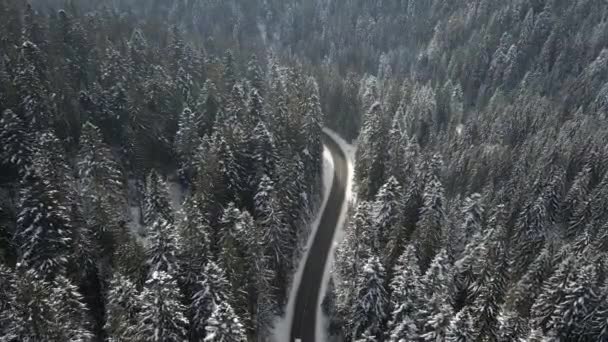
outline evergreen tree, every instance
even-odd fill
[[[58,168],[57,163],[61,163],[59,152],[47,149],[47,143],[57,139],[48,133],[41,136],[33,161],[34,166],[30,172],[28,185],[22,189],[21,194],[20,212],[17,219],[17,227],[15,238],[19,252],[19,261],[24,268],[33,268],[42,275],[51,276],[60,273],[67,265],[71,257],[70,253],[73,249],[74,229],[68,207],[68,199],[65,194],[68,190],[62,189],[61,175],[66,171]]]
[[[389,306],[391,313],[390,320],[387,327],[390,329],[390,341],[411,340],[416,339],[417,331],[415,319],[417,309],[421,299],[421,295],[420,272],[417,260],[415,248],[409,244],[398,260],[393,272],[394,276],[390,283],[389,287],[391,292]]]
[[[419,335],[422,340],[429,341],[444,340],[452,318],[453,312],[451,295],[452,291],[450,282],[452,277],[447,252],[444,250],[437,254],[421,281],[421,289],[422,299],[420,309],[417,315],[417,322],[419,329]]]
[[[467,307],[456,314],[452,319],[445,338],[445,341],[450,342],[468,342],[475,341],[475,331],[473,327],[473,318],[472,318],[474,311]]]
[[[141,303],[139,300],[139,292],[134,285],[129,279],[118,273],[116,273],[110,283],[105,305],[106,311],[106,319],[104,329],[108,334],[110,341],[117,342],[122,341],[126,341],[135,339],[138,314],[141,309]]]
[[[416,227],[416,232],[417,238],[416,242],[419,253],[419,258],[422,271],[426,269],[437,252],[441,242],[442,238],[444,219],[444,207],[445,200],[443,187],[437,178],[433,176],[430,181],[426,184],[423,196],[423,206],[420,213],[420,217]]]
[[[136,328],[137,332],[137,340],[145,341],[164,342],[174,342],[183,341],[186,336],[186,329],[188,322],[185,316],[185,308],[182,303],[181,295],[175,279],[169,274],[162,270],[152,272],[147,281],[139,299],[141,303],[141,309],[137,318],[138,324]]]
[[[597,306],[598,302],[598,297],[596,287],[597,271],[594,264],[590,264],[577,271],[577,279],[569,282],[563,290],[564,294],[562,298],[555,308],[547,327],[550,332],[550,337],[559,340],[581,339],[587,337],[591,339],[593,336],[589,330],[587,319]]]
[[[145,200],[144,207],[144,223],[149,226],[150,226],[160,218],[171,224],[174,222],[173,211],[169,199],[166,183],[161,178],[156,171],[152,170],[146,178]]]
[[[352,316],[349,320],[353,326],[354,337],[357,338],[366,333],[378,337],[381,333],[382,324],[387,315],[388,296],[384,284],[386,275],[383,267],[378,257],[372,256],[367,261],[362,270],[362,274],[358,276],[357,287],[357,299],[355,302],[355,306],[352,311]]]
[[[207,333],[206,329],[208,322],[216,308],[228,299],[227,294],[229,284],[222,269],[218,265],[211,261],[209,261],[204,268],[200,279],[196,285],[197,292],[193,295],[190,310],[190,331],[189,335],[191,339],[202,339]]]
[[[229,304],[225,302],[222,302],[214,308],[214,310],[210,318],[208,319],[206,328],[207,334],[204,340],[206,341],[229,342],[240,342],[247,341],[246,333],[241,323]]]
[[[146,249],[147,261],[149,275],[160,272],[165,272],[170,275],[174,276],[178,274],[179,264],[178,266],[177,254],[179,249],[177,236],[174,225],[173,225],[161,218],[159,218],[149,227],[149,243],[147,249]]]
[[[2,145],[2,149],[0,149],[0,159],[4,165],[14,165],[20,172],[24,173],[26,168],[31,163],[33,144],[31,136],[28,132],[26,122],[18,115],[8,108],[3,113],[0,122],[0,142]]]

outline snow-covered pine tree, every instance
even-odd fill
[[[383,260],[391,264],[392,259],[397,257],[392,255],[402,247],[395,245],[401,241],[402,236],[401,221],[401,214],[403,210],[403,205],[401,197],[401,187],[395,177],[391,176],[387,182],[381,187],[376,196],[373,211],[373,232],[376,236],[376,240],[378,244],[377,248],[381,251],[384,251]]]
[[[179,249],[177,234],[174,225],[168,222],[161,217],[158,217],[149,228],[148,236],[149,242],[146,251],[148,270],[149,276],[159,272],[165,272],[173,277],[178,274],[179,266],[177,258],[177,254]]]
[[[498,317],[498,321],[497,342],[507,342],[520,340],[528,334],[530,324],[526,319],[521,316],[517,311],[509,309],[503,305],[500,310]]]
[[[255,196],[256,214],[257,222],[256,226],[261,233],[259,242],[264,247],[272,265],[278,267],[273,269],[278,273],[286,272],[286,265],[289,261],[284,258],[290,254],[290,251],[293,247],[292,241],[289,241],[289,236],[285,225],[280,203],[277,201],[276,190],[274,187],[274,183],[268,176],[263,176],[259,185],[257,194]]]
[[[159,218],[161,218],[168,223],[174,223],[173,210],[169,201],[169,197],[166,183],[156,171],[152,170],[146,178],[146,181],[144,211],[143,216],[145,225],[150,226]]]
[[[252,156],[253,167],[249,178],[252,186],[256,186],[259,185],[261,180],[264,175],[269,177],[271,180],[276,181],[277,167],[277,162],[279,158],[277,154],[275,143],[272,135],[263,122],[259,122],[255,127],[253,131],[248,138],[248,143],[252,149]]]
[[[390,336],[389,341],[414,340],[417,338],[417,329],[415,319],[421,295],[420,272],[415,249],[413,245],[408,245],[403,253],[399,258],[393,272],[393,278],[390,283],[390,296],[389,309],[391,314],[388,326]]]
[[[206,328],[207,334],[204,339],[204,341],[215,342],[246,342],[247,340],[246,332],[239,319],[230,305],[224,301],[215,306],[213,312],[207,322]]]
[[[210,226],[201,210],[199,202],[195,196],[191,196],[185,202],[182,211],[181,219],[177,225],[177,237],[179,248],[177,252],[179,261],[180,271],[179,280],[186,298],[191,298],[194,293],[196,285],[203,272],[205,265],[211,256]]]
[[[411,165],[412,160],[406,160],[407,156],[405,151],[408,147],[408,139],[406,134],[401,127],[401,123],[404,115],[402,106],[400,106],[394,116],[389,133],[388,131],[387,146],[386,175],[389,179],[392,175],[401,185],[407,179],[407,166]]]
[[[430,181],[426,184],[423,196],[423,206],[421,210],[419,221],[416,225],[416,245],[419,255],[420,264],[422,270],[426,270],[432,261],[440,246],[442,238],[444,219],[444,211],[445,199],[443,187],[441,183],[435,176],[431,176]]]
[[[576,279],[576,273],[577,261],[574,256],[570,255],[563,259],[554,272],[543,284],[541,293],[536,299],[531,308],[532,329],[539,329],[546,333],[547,328],[551,321],[553,313],[556,307],[563,301],[568,285]]]
[[[50,303],[52,310],[56,312],[56,316],[53,322],[54,326],[53,328],[59,332],[61,337],[58,336],[58,340],[65,341],[93,341],[94,336],[90,330],[90,321],[89,312],[84,302],[83,296],[79,293],[78,289],[70,280],[60,274],[52,280],[51,285]]]
[[[312,194],[317,191],[315,182],[318,182],[322,171],[323,147],[321,139],[322,131],[322,125],[324,120],[319,97],[318,85],[314,79],[309,78],[306,85],[308,97],[305,101],[303,110],[304,114],[301,131],[304,136],[305,142],[305,147],[302,154],[305,170],[305,177],[308,179],[307,184],[309,184],[308,193]]]
[[[180,160],[180,175],[186,180],[190,180],[194,172],[195,154],[200,143],[200,139],[198,130],[198,126],[196,118],[197,114],[193,112],[190,108],[186,107],[179,116],[178,125],[178,130],[175,137],[174,148]]]
[[[593,339],[594,335],[589,327],[588,319],[598,306],[599,300],[597,290],[597,267],[592,263],[584,263],[584,266],[575,270],[577,274],[575,279],[570,280],[563,289],[564,293],[562,298],[554,309],[547,327],[550,337],[558,341],[568,341],[574,339]]]
[[[1,330],[4,334],[0,337],[1,341],[93,341],[93,336],[88,327],[88,313],[81,296],[74,285],[62,275],[58,275],[54,280],[49,282],[45,280],[33,270],[19,270],[10,293],[11,298],[7,310],[0,312],[0,320],[3,324]]]
[[[29,41],[25,41],[20,48],[19,60],[14,81],[21,101],[21,110],[27,126],[37,131],[47,129],[54,115],[49,104],[48,83],[47,67],[43,55],[38,46]]]
[[[124,183],[124,177],[118,163],[114,160],[110,149],[102,140],[101,131],[88,121],[83,127],[80,139],[80,149],[78,157],[79,192],[81,201],[80,209],[87,225],[96,236],[102,247],[111,254],[121,221],[125,220],[124,213],[125,202]]]
[[[6,109],[2,114],[0,121],[0,150],[0,163],[7,165],[14,165],[21,174],[24,174],[31,161],[33,146],[33,140],[28,131],[26,123],[21,117],[10,109]]]
[[[138,313],[141,309],[141,303],[139,300],[139,292],[134,284],[126,277],[117,272],[115,272],[110,283],[105,305],[106,317],[104,328],[111,342],[118,342],[134,340],[137,332],[135,329],[138,323],[137,318]]]
[[[177,282],[172,276],[163,270],[152,272],[143,289],[140,295],[141,309],[137,318],[138,324],[136,328],[137,333],[136,340],[150,342],[181,342],[185,340],[186,336],[188,321],[185,315],[186,309],[182,303],[183,299],[178,287]]]
[[[233,296],[244,294],[243,287],[246,273],[246,265],[245,256],[243,253],[246,247],[241,245],[241,240],[240,236],[244,233],[240,229],[244,227],[238,221],[241,217],[241,211],[235,207],[232,201],[224,210],[221,220],[220,240],[219,239],[220,249],[219,262],[226,275],[228,281],[232,290]]]
[[[366,331],[372,336],[380,337],[382,333],[382,325],[387,316],[388,296],[385,286],[386,276],[385,270],[377,256],[372,256],[366,262],[357,280],[357,287],[356,298],[352,311],[352,315],[349,319],[352,325],[353,338],[360,338]]]
[[[451,321],[445,337],[445,342],[472,342],[476,340],[476,338],[473,321],[473,317],[475,314],[474,310],[469,307],[465,307],[454,316]]]
[[[225,277],[224,271],[213,261],[209,261],[205,266],[199,280],[196,285],[197,292],[193,295],[191,305],[189,309],[189,316],[190,326],[189,337],[194,340],[203,339],[206,335],[206,327],[209,319],[218,305],[229,300],[228,292],[231,287]]]
[[[382,107],[379,103],[373,103],[364,117],[360,135],[358,139],[358,147],[356,159],[357,161],[355,168],[355,178],[360,187],[365,199],[369,199],[373,197],[384,182],[384,167],[386,150]]]
[[[537,297],[541,292],[544,281],[548,279],[553,269],[554,261],[554,250],[549,246],[542,249],[535,260],[530,266],[525,274],[516,284],[511,287],[506,296],[505,301],[506,305],[514,310],[524,319],[530,316],[530,310]]]
[[[62,272],[68,264],[73,246],[74,229],[69,208],[69,200],[70,188],[66,189],[66,175],[62,174],[68,171],[66,165],[62,166],[62,157],[56,154],[60,152],[47,148],[49,144],[56,144],[56,138],[50,133],[45,133],[40,137],[38,146],[33,159],[33,166],[21,191],[20,210],[17,220],[17,227],[14,238],[18,248],[20,266],[26,268],[33,268],[42,275],[51,277]]]
[[[247,67],[247,80],[249,83],[250,88],[254,88],[257,89],[260,95],[264,97],[265,89],[265,78],[264,73],[259,64],[255,52],[250,58]]]
[[[422,295],[420,307],[416,319],[419,330],[419,336],[424,341],[433,341],[444,340],[453,314],[452,301],[452,273],[449,259],[446,250],[442,250],[436,255],[421,281],[421,291]]]

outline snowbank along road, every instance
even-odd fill
[[[301,282],[298,289],[291,330],[291,341],[315,342],[316,321],[319,299],[325,268],[331,248],[342,208],[344,204],[348,172],[348,166],[344,152],[336,142],[325,133],[322,139],[326,147],[330,150],[334,164],[334,178],[329,197],[312,244],[306,260]]]

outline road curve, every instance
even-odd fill
[[[348,175],[348,167],[345,154],[338,144],[328,135],[324,133],[323,140],[324,144],[331,153],[334,166],[334,177],[328,200],[320,221],[318,228],[306,260],[296,299],[290,337],[291,342],[299,339],[303,342],[315,342],[316,318],[321,287],[325,268],[332,245],[335,232],[344,202]]]

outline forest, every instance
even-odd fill
[[[329,127],[356,145],[353,197],[349,201],[343,240],[338,243],[321,309],[331,341],[450,342],[489,342],[608,341],[608,19],[608,2],[600,0],[21,0],[0,0],[0,342],[80,341],[210,341],[214,342],[271,341],[276,318],[284,315],[292,283],[322,197],[322,127]]]

